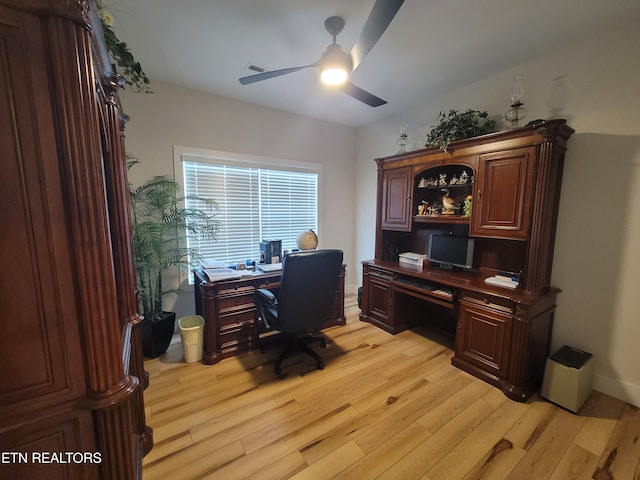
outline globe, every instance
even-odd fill
[[[317,248],[318,244],[318,238],[313,230],[307,230],[309,231],[304,231],[300,233],[297,237],[296,241],[297,245],[300,250],[313,250]]]

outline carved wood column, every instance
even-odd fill
[[[61,159],[61,172],[65,193],[66,220],[75,257],[73,266],[78,298],[78,320],[84,346],[86,382],[86,407],[93,411],[97,448],[102,454],[102,462],[99,467],[101,479],[121,480],[135,478],[137,470],[134,455],[134,427],[132,407],[138,380],[125,374],[123,360],[120,318],[111,244],[109,213],[106,197],[98,105],[96,94],[91,39],[86,17],[84,25],[65,18],[51,17],[47,23],[47,38],[51,55],[53,103],[58,154]],[[88,11],[88,2],[76,2],[86,16]]]
[[[527,273],[525,277],[526,281],[522,288],[528,293],[540,293],[545,291],[549,288],[555,241],[555,237],[564,159],[566,148],[566,142],[574,130],[563,124],[559,129],[542,127],[535,133],[541,136],[541,141],[537,146],[536,181],[534,185],[531,227],[528,244],[525,269]]]
[[[517,401],[524,401],[531,393],[524,388],[527,384],[529,368],[529,341],[531,334],[531,329],[532,325],[528,310],[517,304],[515,313],[512,321],[510,355],[508,379],[509,386],[505,392],[509,397]]]
[[[138,378],[141,386],[135,391],[135,402],[134,414],[137,434],[140,440],[140,455],[146,455],[153,446],[152,429],[146,425],[143,391],[148,385],[148,374],[144,369],[144,359],[142,349],[141,323],[143,318],[137,311],[135,271],[130,210],[129,184],[127,175],[126,156],[124,141],[124,126],[128,118],[122,114],[116,94],[122,83],[120,77],[113,74],[103,81],[105,97],[102,101],[103,120],[105,124],[103,131],[107,134],[103,141],[104,162],[111,229],[111,238],[114,261],[114,271],[117,288],[119,317],[122,331],[130,333],[123,342],[125,372]]]
[[[381,208],[376,208],[376,231],[375,248],[374,259],[383,259],[383,250],[381,230],[382,216]],[[375,159],[377,170],[377,205],[381,205],[382,201],[384,170],[383,172],[384,160],[381,158]]]
[[[548,262],[539,260],[546,257],[549,253],[548,244],[549,226],[553,213],[552,206],[549,202],[550,174],[551,169],[553,145],[550,141],[546,141],[538,146],[536,169],[533,197],[532,217],[525,270],[527,273],[525,277],[526,282],[523,287],[526,292],[533,293],[542,291],[549,286],[545,281],[548,277],[546,273]]]

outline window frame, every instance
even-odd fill
[[[185,192],[185,182],[183,166],[183,161],[195,161],[205,163],[218,164],[222,163],[229,165],[247,168],[260,168],[317,174],[317,214],[318,232],[323,232],[323,179],[322,164],[246,154],[188,147],[173,145],[174,156],[173,167],[175,180]],[[181,273],[181,283],[190,278],[190,274]],[[319,236],[319,243],[318,248],[322,248],[322,242]]]

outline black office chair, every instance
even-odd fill
[[[283,258],[281,285],[277,299],[271,291],[264,289],[257,289],[255,293],[255,302],[257,307],[258,321],[262,321],[268,327],[282,332],[285,347],[275,362],[274,373],[280,375],[282,361],[296,352],[306,353],[316,360],[318,369],[322,370],[324,366],[322,358],[307,345],[313,342],[320,342],[321,347],[326,347],[326,340],[322,335],[313,335],[320,330],[323,323],[331,317],[336,296],[340,272],[343,260],[343,252],[339,250],[317,250],[291,253]],[[264,340],[260,346],[263,352],[267,344]]]

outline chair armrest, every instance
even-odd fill
[[[274,308],[278,306],[278,301],[275,295],[270,291],[266,289],[256,289],[256,299],[262,303],[268,308]]]

